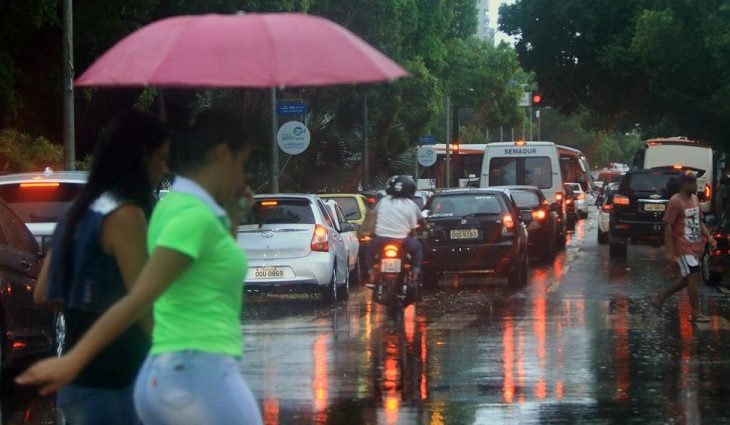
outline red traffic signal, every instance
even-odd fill
[[[537,106],[541,105],[543,98],[541,94],[539,93],[533,93],[531,98],[532,104],[532,105]]]

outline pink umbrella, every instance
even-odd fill
[[[160,20],[142,28],[123,39],[104,54],[76,80],[76,86],[145,86],[168,87],[272,87],[272,192],[278,192],[279,150],[276,140],[278,128],[276,106],[276,88],[390,81],[409,75],[406,70],[346,29],[321,17],[292,13],[278,14],[253,14],[182,16]]]
[[[123,39],[100,57],[76,82],[76,86],[146,86],[169,87],[293,87],[331,85],[393,80],[409,75],[403,68],[346,29],[321,17],[291,13],[277,14],[254,14],[181,16],[160,20],[142,28]]]

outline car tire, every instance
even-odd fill
[[[425,269],[422,274],[422,280],[424,289],[433,290],[438,289],[438,285],[440,278],[441,272],[437,271],[438,270]]]
[[[322,301],[328,304],[332,304],[336,303],[337,299],[337,278],[336,267],[332,273],[331,280],[325,287],[321,289],[321,295]]]
[[[337,300],[347,300],[349,297],[350,277],[350,273],[348,272],[345,277],[345,282],[341,285],[337,285],[336,288],[336,296]]]
[[[525,286],[527,283],[527,276],[529,264],[526,258],[525,258],[511,271],[508,277],[508,283],[510,287],[515,288],[519,288]]]
[[[613,243],[609,245],[609,255],[611,259],[625,261],[627,257],[627,243]]]
[[[601,227],[597,227],[597,238],[598,244],[599,244],[603,245],[608,244],[608,232],[602,232],[600,228]]]
[[[701,275],[704,283],[709,286],[719,286],[722,281],[723,275],[722,273],[715,272],[711,270],[710,265],[710,253],[706,251],[703,256],[701,260]]]
[[[542,252],[541,259],[546,263],[552,263],[557,255],[558,246],[559,242],[556,234],[548,241],[547,248]]]
[[[359,285],[361,282],[362,271],[361,262],[359,258],[358,257],[355,267],[350,273],[350,283],[353,285]]]

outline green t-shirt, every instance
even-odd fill
[[[148,249],[151,254],[158,246],[181,252],[194,260],[191,264],[154,303],[154,327],[151,353],[155,354],[193,350],[226,355],[240,356],[242,352],[242,337],[240,325],[240,315],[242,307],[242,285],[248,265],[245,255],[230,233],[223,218],[217,217],[206,203],[195,196],[184,193],[171,192],[156,205],[150,221],[148,235]]]

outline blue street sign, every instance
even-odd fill
[[[277,111],[279,115],[304,115],[308,113],[309,109],[307,105],[301,101],[277,101]]]
[[[419,137],[418,142],[419,145],[433,145],[437,143],[436,137],[431,135],[427,135],[429,136],[425,136]]]

